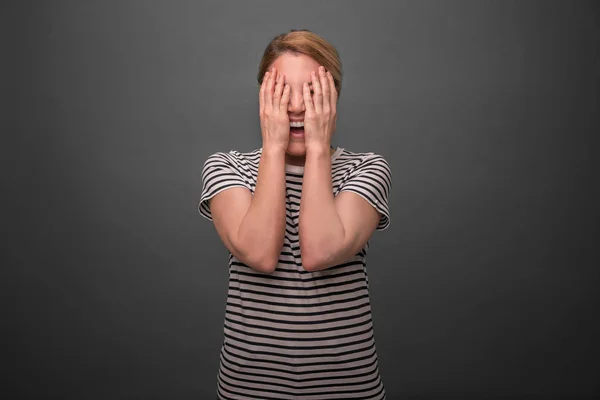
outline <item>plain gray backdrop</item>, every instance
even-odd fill
[[[10,388],[17,397],[92,399],[214,399],[228,278],[227,254],[212,225],[197,213],[203,161],[215,151],[249,151],[261,146],[258,113],[257,67],[264,49],[273,36],[294,29],[310,29],[324,37],[340,50],[344,73],[334,144],[355,151],[373,151],[386,157],[393,171],[390,229],[373,235],[368,262],[376,341],[387,398],[434,397],[490,398],[502,395],[600,395],[598,299],[598,178],[593,169],[599,125],[599,6],[593,1],[213,1],[30,1],[3,5],[4,36],[10,56],[2,92],[7,95],[2,152],[4,259],[6,324]]]

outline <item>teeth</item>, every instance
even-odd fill
[[[290,122],[290,127],[303,127],[304,125],[303,121],[299,121],[301,122]]]

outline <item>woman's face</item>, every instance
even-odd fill
[[[278,73],[285,74],[285,83],[290,84],[290,98],[288,106],[288,117],[292,121],[304,120],[305,107],[303,97],[303,82],[311,82],[311,71],[318,71],[319,65],[316,61],[307,55],[301,54],[284,53],[275,60],[271,67],[275,67]],[[304,141],[304,135],[291,134],[287,151],[289,163],[294,163],[303,164],[302,160],[306,153]]]

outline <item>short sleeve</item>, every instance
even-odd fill
[[[203,166],[202,175],[202,188],[201,197],[198,206],[198,210],[201,215],[212,222],[212,216],[209,204],[210,199],[219,193],[227,189],[234,187],[243,187],[252,190],[250,185],[245,178],[231,153],[218,152],[220,153],[215,153],[208,157]]]
[[[365,157],[357,167],[350,173],[348,177],[342,185],[339,192],[350,191],[362,197],[381,213],[381,217],[376,230],[384,230],[389,226],[391,217],[389,207],[388,199],[392,180],[390,167],[388,163],[382,156],[371,153]]]

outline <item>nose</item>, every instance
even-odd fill
[[[303,97],[303,93],[300,91],[292,91],[292,93],[290,93],[290,97],[288,105],[288,111],[289,113],[298,114],[302,113],[305,111],[305,107]]]

